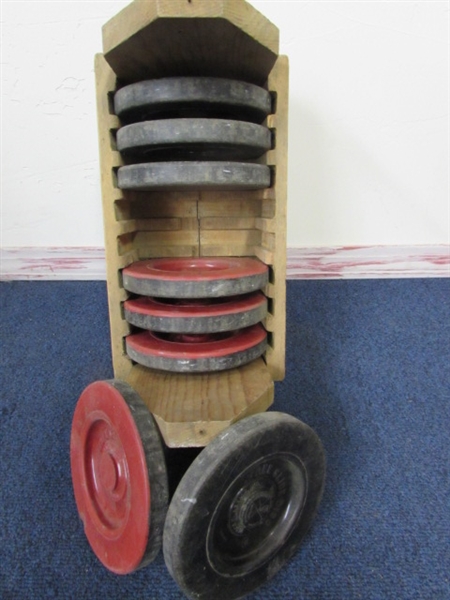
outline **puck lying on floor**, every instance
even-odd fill
[[[144,260],[133,263],[123,269],[122,274],[123,285],[126,290],[141,295],[160,298],[205,298],[235,296],[262,289],[268,282],[268,267],[258,259],[237,257],[200,257],[198,258],[163,258]]]
[[[158,333],[146,331],[126,336],[126,347],[128,356],[136,362],[144,366],[160,370],[175,372],[204,372],[219,371],[238,367],[248,363],[262,355],[266,349],[267,343],[267,333],[259,323],[243,330],[210,334],[182,334]]]
[[[167,300],[145,297],[125,301],[124,306],[125,319],[131,324],[145,330],[179,333],[211,333],[241,329],[262,321],[267,313],[267,299],[260,291],[236,297],[196,300]]]
[[[271,148],[271,134],[268,128],[257,124],[233,120],[196,118],[190,119],[166,119],[136,123],[122,127],[117,132],[117,148],[123,155],[143,156],[149,160],[242,160],[260,157],[265,152]]]
[[[75,499],[88,541],[99,560],[110,570],[118,574],[129,573],[151,562],[159,551],[162,541],[162,532],[169,499],[167,475],[162,439],[155,421],[137,393],[125,382],[119,380],[95,381],[83,391],[77,404],[73,419],[70,446],[71,470]]]
[[[269,166],[260,164],[225,161],[172,161],[170,162],[160,162],[136,164],[123,166],[118,169],[118,187],[125,190],[146,191],[170,190],[181,191],[193,189],[212,190],[240,190],[263,189],[271,186],[271,175]]]
[[[171,77],[138,82],[125,86],[117,91],[114,98],[114,105],[115,113],[125,122],[141,121],[148,119],[178,117],[200,117],[233,118],[261,123],[271,111],[271,98],[269,92],[263,88],[250,83],[222,78],[206,77]]]
[[[270,579],[287,563],[299,546],[313,520],[322,496],[325,473],[325,457],[323,448],[317,434],[308,426],[292,416],[277,412],[267,412],[247,417],[228,427],[207,445],[189,467],[173,495],[164,526],[163,548],[165,561],[169,571],[188,598],[199,600],[234,600],[242,598]]]

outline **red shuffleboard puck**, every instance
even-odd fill
[[[207,298],[239,295],[262,289],[268,282],[268,267],[260,261],[252,258],[224,257],[203,257],[199,258],[164,258],[152,259],[135,262],[123,269],[122,273],[124,289],[140,295],[163,298]]]
[[[106,568],[118,574],[127,574],[152,561],[161,548],[163,527],[168,504],[168,482],[162,441],[155,421],[136,392],[126,383],[116,380],[94,382],[83,391],[77,404],[73,419],[70,448],[72,478],[75,498],[80,517],[83,522],[86,535],[93,551]]]
[[[250,327],[237,331],[212,334],[178,334],[158,333],[147,331],[130,335],[126,339],[126,345],[128,356],[133,360],[138,363],[151,368],[176,372],[202,372],[219,371],[233,368],[244,365],[262,355],[267,347],[267,333],[259,323]]]
[[[243,296],[194,300],[157,299],[144,296],[124,302],[124,312],[126,320],[131,324],[146,330],[177,333],[212,333],[237,330],[250,326],[263,320],[267,313],[267,299],[260,291]]]

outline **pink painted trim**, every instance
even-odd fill
[[[93,247],[54,247],[50,248],[40,247],[18,247],[0,249],[0,280],[106,280],[105,253],[103,248]]]
[[[450,277],[450,245],[436,245],[432,246],[351,246],[320,248],[288,248],[287,273],[288,279],[296,279],[387,278],[430,277]]]
[[[431,277],[450,277],[450,245],[430,245],[428,246],[366,246],[311,248],[288,248],[287,273],[288,279],[337,279]],[[52,248],[34,247],[0,248],[0,280],[106,280],[105,254],[102,247],[56,247]]]

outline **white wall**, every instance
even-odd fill
[[[253,0],[253,4],[281,29],[281,51],[289,55],[291,63],[288,246],[449,244],[449,125],[448,2],[369,2]],[[1,2],[2,18],[2,233],[1,246],[101,246],[103,241],[96,126],[93,55],[101,49],[101,25],[129,2],[125,1],[23,1]]]

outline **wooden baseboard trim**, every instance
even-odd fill
[[[413,278],[450,277],[450,245],[420,245],[416,246],[367,246],[311,248],[288,248],[287,275],[288,279],[344,279],[393,278]]]
[[[0,249],[0,280],[6,281],[11,280],[106,280],[105,252],[103,248],[95,247],[16,247]]]
[[[422,245],[420,246],[369,246],[306,248],[288,248],[287,259],[287,279],[340,279],[450,277],[450,245]],[[18,247],[0,249],[0,280],[106,280],[106,274],[104,249],[97,247]]]

